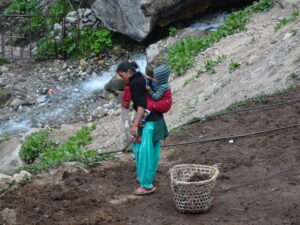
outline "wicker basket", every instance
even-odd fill
[[[213,200],[213,189],[215,185],[216,179],[219,173],[218,167],[204,165],[190,164],[181,164],[173,167],[171,171],[171,188],[173,193],[173,197],[178,211],[183,212],[198,213],[207,211],[211,205]],[[210,179],[202,181],[194,182],[186,182],[196,173],[209,175]]]

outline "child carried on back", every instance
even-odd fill
[[[172,96],[170,87],[169,82],[169,77],[170,71],[168,66],[164,64],[162,65],[157,67],[153,69],[153,72],[154,78],[148,78],[148,80],[146,88],[147,92],[146,96],[147,102],[147,108],[142,119],[142,123],[145,122],[147,115],[151,112],[165,113],[168,112],[171,107],[172,103]]]

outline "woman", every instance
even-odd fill
[[[138,71],[138,67],[136,63],[124,62],[118,65],[117,72],[118,74],[125,83],[129,85],[132,94],[131,98],[133,102],[133,107],[136,112],[134,121],[131,130],[132,137],[141,137],[141,142],[137,142],[133,143],[133,150],[136,158],[137,178],[140,183],[140,187],[135,190],[135,195],[144,195],[153,193],[156,189],[156,188],[153,184],[154,177],[156,173],[158,166],[160,154],[160,140],[168,136],[167,128],[162,113],[155,112],[151,112],[147,117],[145,125],[143,127],[139,127],[142,117],[147,106],[146,95],[146,83],[142,74]]]

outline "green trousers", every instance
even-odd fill
[[[136,158],[137,177],[141,187],[146,188],[153,188],[153,181],[158,167],[160,155],[160,140],[155,140],[154,136],[155,136],[155,122],[146,122],[144,127],[142,130],[142,141],[139,143],[134,143],[132,147]]]

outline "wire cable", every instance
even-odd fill
[[[265,130],[251,133],[246,134],[242,134],[238,135],[221,137],[216,138],[199,140],[187,142],[182,142],[173,144],[169,144],[161,145],[161,147],[169,147],[183,145],[195,144],[200,143],[204,143],[218,141],[231,139],[235,139],[245,137],[254,136],[268,133],[286,129],[294,128],[298,126],[300,126],[300,124],[293,124],[295,125],[290,125],[282,127]]]

